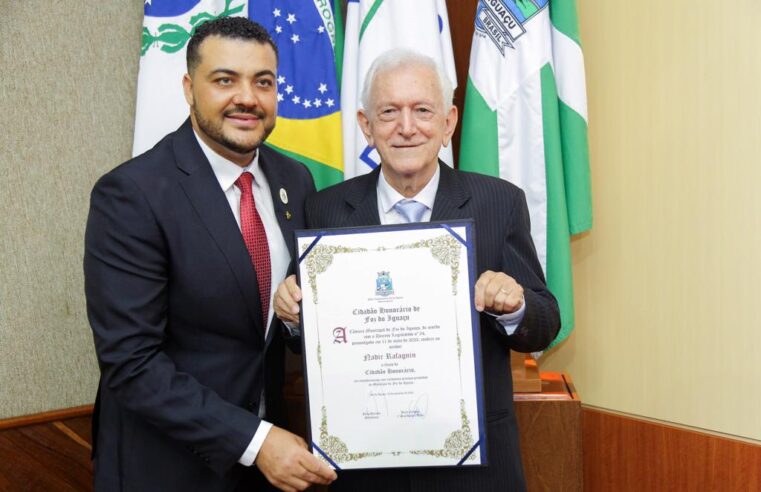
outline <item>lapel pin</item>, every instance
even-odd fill
[[[283,204],[288,204],[288,196],[286,191],[284,188],[280,188],[279,192],[279,196]]]
[[[292,218],[292,215],[290,211],[286,211],[285,214],[286,219],[289,220]]]

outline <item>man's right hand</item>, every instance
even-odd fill
[[[313,484],[329,484],[338,477],[332,469],[309,452],[305,441],[298,436],[274,425],[270,430],[256,457],[255,464],[271,484],[280,489],[287,492],[303,491]]]
[[[298,304],[302,298],[301,290],[297,283],[295,275],[290,275],[284,281],[279,284],[275,294],[273,304],[277,317],[283,321],[299,324],[299,313],[300,309]]]

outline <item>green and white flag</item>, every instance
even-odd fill
[[[501,177],[525,190],[531,217],[533,238],[551,291],[557,298],[560,306],[562,328],[553,345],[566,338],[574,326],[573,289],[569,236],[591,229],[592,216],[587,135],[587,116],[584,66],[574,0],[480,0],[477,7],[469,73],[466,91],[461,142],[460,169]]]
[[[145,0],[141,55],[138,78],[133,155],[138,155],[153,147],[160,139],[177,128],[190,114],[182,91],[182,78],[186,71],[185,55],[187,42],[197,26],[211,19],[229,16],[245,16],[247,12],[247,0]]]
[[[368,146],[356,120],[357,109],[361,107],[360,97],[365,76],[374,59],[387,50],[395,48],[408,48],[434,58],[443,68],[456,88],[456,77],[446,4],[445,0],[349,0],[347,8],[341,97],[344,155],[344,179],[368,173],[378,165],[380,160],[376,151]],[[453,163],[451,145],[440,152],[440,156],[450,167]]]

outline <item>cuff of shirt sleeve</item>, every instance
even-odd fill
[[[291,337],[296,337],[300,336],[301,332],[300,329],[300,325],[297,323],[292,322],[288,321],[283,321],[283,322]]]
[[[254,462],[273,424],[262,420],[250,443],[238,461],[241,464],[245,466],[251,466]]]
[[[516,311],[512,313],[507,313],[497,316],[496,319],[505,331],[506,335],[509,336],[513,334],[522,321],[525,313],[526,304],[524,300],[520,308]]]

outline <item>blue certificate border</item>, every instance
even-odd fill
[[[471,219],[427,222],[404,224],[299,230],[294,231],[295,252],[299,252],[299,238],[313,238],[313,240],[304,252],[299,255],[295,269],[299,285],[302,285],[300,265],[312,249],[324,236],[344,236],[356,234],[379,233],[408,230],[444,229],[465,246],[467,254],[472,335],[476,394],[477,416],[479,427],[478,438],[475,444],[460,460],[456,465],[440,465],[433,468],[459,468],[476,449],[480,449],[481,463],[477,465],[467,465],[475,467],[487,466],[488,462],[485,411],[483,389],[483,367],[480,331],[480,314],[476,311],[474,302],[477,265],[475,252],[476,246],[475,222]],[[307,440],[312,451],[316,451],[322,456],[337,470],[342,470],[314,441],[312,434],[311,409],[309,394],[309,376],[306,361],[307,351],[303,335],[301,341],[304,374]],[[432,468],[429,464],[424,466],[384,467],[382,469]],[[453,229],[465,227],[465,239],[456,233]],[[303,327],[303,309],[300,309],[300,322]],[[351,470],[360,470],[368,468],[351,468]]]

